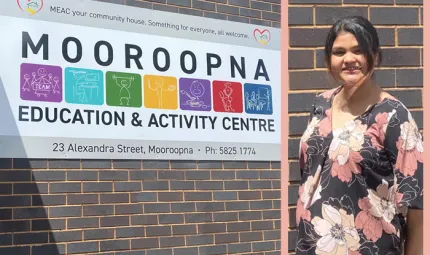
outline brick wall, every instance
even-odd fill
[[[423,0],[289,0],[289,11],[288,15],[289,29],[289,77],[290,81],[289,92],[289,156],[289,178],[290,184],[288,189],[289,219],[289,231],[288,244],[290,252],[294,250],[296,241],[295,224],[295,206],[298,194],[299,168],[297,160],[298,155],[299,139],[306,125],[308,115],[315,93],[324,91],[332,86],[328,81],[323,60],[323,48],[325,36],[331,25],[338,18],[345,15],[361,15],[369,19],[377,28],[383,49],[383,61],[381,66],[376,72],[375,77],[378,83],[393,95],[402,100],[411,111],[421,130],[423,126],[422,103],[423,72],[422,58],[423,46]]]
[[[156,161],[61,160],[2,159],[0,165],[0,254],[30,255],[81,254],[119,255],[181,255],[238,254],[271,255],[280,254],[280,162]],[[109,0],[114,4],[123,4],[166,11],[226,20],[280,27],[280,0],[253,1],[249,0],[213,0],[209,1],[187,0],[159,0],[147,1],[125,0]]]

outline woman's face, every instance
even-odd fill
[[[331,59],[331,71],[334,77],[338,80],[342,81],[345,86],[354,86],[367,75],[368,69],[367,62],[364,54],[360,50],[358,42],[353,34],[345,32],[341,32],[337,37],[333,45]]]

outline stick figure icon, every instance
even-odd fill
[[[205,93],[205,89],[203,85],[200,81],[194,80],[191,84],[190,89],[189,87],[189,92],[185,90],[181,90],[181,94],[182,94],[186,95],[189,99],[186,101],[185,105],[192,107],[206,109],[210,106],[205,103],[201,98],[203,97]]]
[[[176,89],[175,85],[170,85],[166,90],[164,87],[164,80],[161,78],[157,78],[154,80],[156,81],[151,84],[151,79],[148,80],[148,87],[152,90],[156,92],[157,96],[158,104],[158,108],[162,108],[163,98],[163,92],[171,92],[176,90]],[[154,85],[156,86],[151,86]]]
[[[224,88],[221,92],[220,90],[219,94],[223,104],[224,110],[228,112],[235,112],[235,111],[232,106],[233,97],[232,96],[233,90],[231,87],[231,83],[226,83],[224,84]]]
[[[120,98],[120,105],[124,105],[125,102],[127,106],[128,105],[129,105],[131,98],[130,88],[132,85],[133,80],[134,82],[134,77],[122,77],[114,75],[113,74],[113,79],[115,79],[116,83],[120,88],[119,96]]]

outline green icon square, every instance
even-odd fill
[[[132,73],[114,72],[106,72],[106,101],[107,105],[111,106],[130,107],[142,107],[142,80],[141,75]]]

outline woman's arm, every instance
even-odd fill
[[[423,164],[424,158],[423,153],[424,147],[422,138],[415,121],[407,108],[404,105],[392,103],[396,106],[392,116],[387,126],[384,146],[389,159],[394,168],[396,191],[396,196],[399,200],[397,205],[400,213],[407,209],[406,224],[404,255],[423,255]]]
[[[423,210],[409,209],[407,217],[407,228],[405,248],[405,255],[423,255]]]

